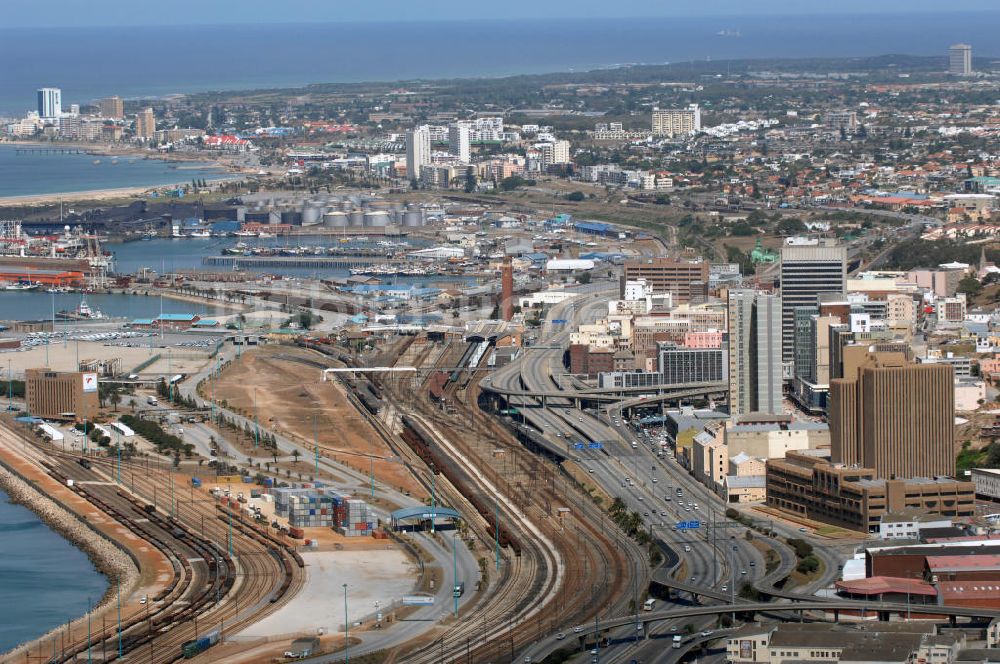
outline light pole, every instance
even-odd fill
[[[454,607],[454,613],[456,618],[458,617],[459,597],[457,590],[459,584],[457,576],[457,533],[453,531],[453,585]]]
[[[347,584],[343,583],[344,595],[345,628],[345,664],[349,664],[349,622],[348,613]]]

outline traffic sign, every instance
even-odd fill
[[[691,521],[682,521],[677,523],[676,526],[677,530],[697,529],[701,527],[701,522],[697,520],[693,520]]]
[[[574,443],[573,445],[574,449],[585,449],[585,447],[586,447],[584,443],[580,442],[581,443]]]
[[[591,449],[600,449],[603,447],[602,443],[598,442],[592,442],[587,446]]]
[[[554,324],[560,325],[568,323],[566,319],[553,319],[551,322]]]

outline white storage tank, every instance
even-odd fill
[[[384,210],[375,210],[364,213],[364,227],[386,227],[390,225],[390,218],[389,213]]]
[[[403,227],[419,227],[423,225],[423,218],[422,211],[418,210],[407,210],[403,216]]]
[[[363,227],[365,214],[362,210],[357,209],[350,212],[349,219],[350,219],[349,224],[352,227]]]
[[[327,228],[342,228],[348,226],[348,217],[344,212],[338,211],[331,211],[323,214],[323,226]]]

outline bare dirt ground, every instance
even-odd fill
[[[321,382],[318,368],[275,356],[294,356],[312,360],[315,356],[310,351],[287,347],[264,347],[245,354],[225,370],[216,386],[216,398],[244,412],[253,413],[256,388],[257,416],[261,427],[296,439],[311,447],[317,441],[322,456],[330,458],[367,474],[371,470],[373,459],[375,480],[421,497],[425,493],[373,428],[348,401],[340,385],[335,382]],[[311,460],[304,457],[293,465],[302,472],[310,473],[313,466]]]

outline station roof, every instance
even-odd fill
[[[403,508],[396,510],[391,513],[391,519],[395,522],[412,519],[443,518],[461,518],[461,516],[456,510],[446,507],[414,506],[416,507]]]
[[[914,595],[922,595],[933,596],[938,593],[932,585],[917,579],[891,577],[885,576],[876,576],[853,580],[835,582],[838,590],[854,594],[875,595],[886,593],[904,593]]]

